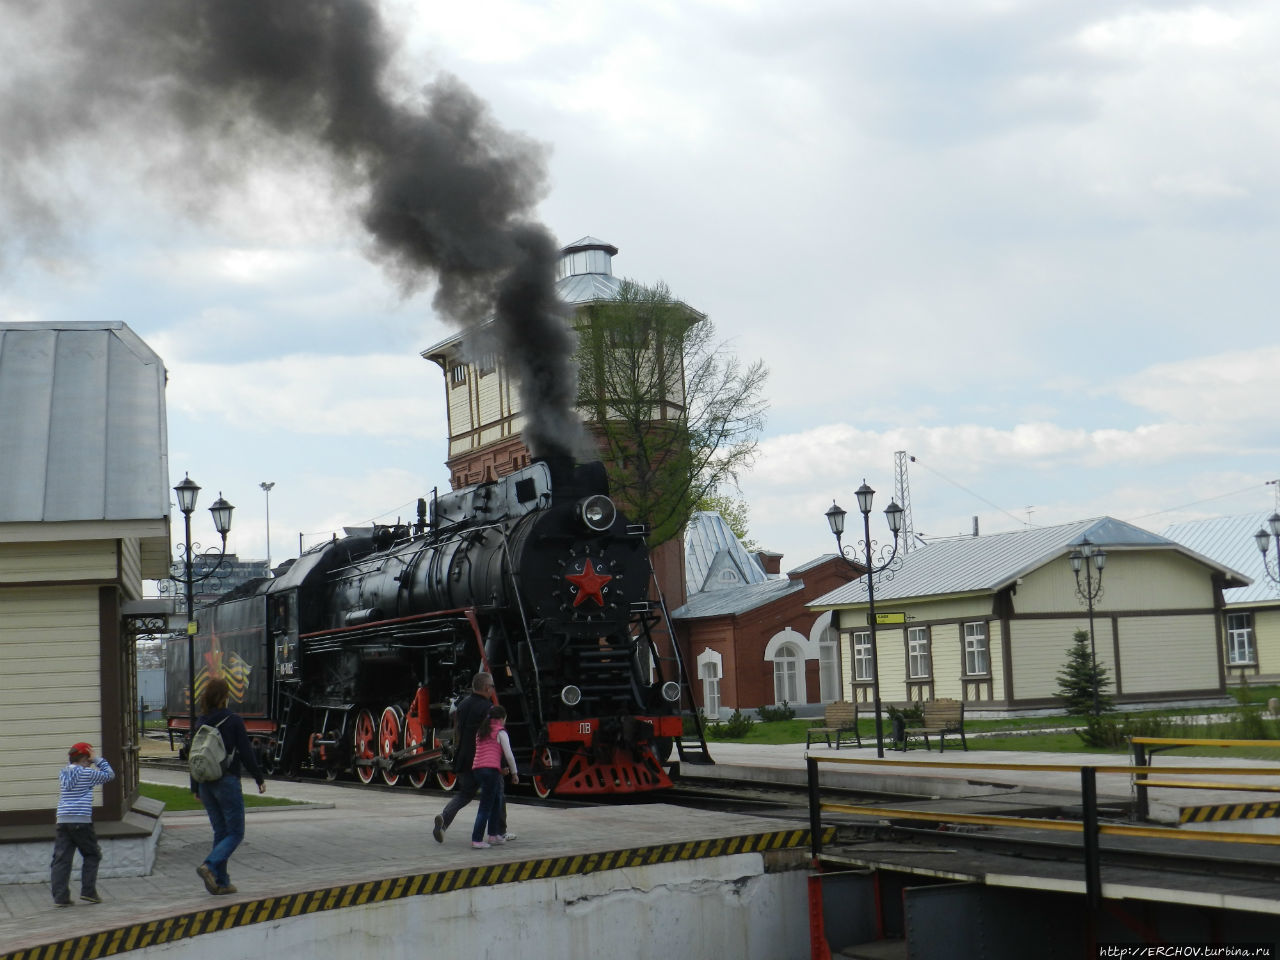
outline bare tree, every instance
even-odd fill
[[[744,367],[725,342],[716,341],[712,321],[673,297],[663,283],[651,287],[623,280],[616,299],[595,302],[578,314],[579,405],[599,442],[614,494],[632,517],[649,525],[652,546],[675,537],[685,526],[696,504],[723,484],[736,482],[740,471],[753,463],[768,406],[761,394],[769,372],[761,360]]]

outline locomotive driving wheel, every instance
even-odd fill
[[[406,717],[404,725],[404,738],[406,749],[416,752],[417,748],[424,743],[425,738],[421,722],[415,714]],[[417,789],[421,789],[425,787],[429,774],[427,768],[424,764],[419,764],[408,771],[407,776],[412,786]]]
[[[551,795],[555,782],[555,755],[551,749],[546,747],[535,748],[532,760],[532,782],[535,793],[540,799],[546,799]]]
[[[372,761],[378,754],[377,725],[371,712],[367,709],[361,709],[357,714],[352,734],[352,752],[353,770],[362,783],[369,784],[374,778],[377,768],[371,763],[364,763],[360,761]]]
[[[388,762],[380,768],[382,777],[387,786],[396,786],[401,775],[393,770],[394,756],[401,748],[403,741],[404,713],[397,705],[386,706],[381,716],[378,731],[378,751],[381,758]]]
[[[438,768],[436,768],[434,774],[437,785],[444,791],[449,791],[453,790],[457,782],[457,778],[455,773]],[[433,745],[433,749],[438,750],[441,748],[441,742],[438,736],[433,732],[432,741]]]

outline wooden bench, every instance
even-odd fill
[[[835,746],[838,751],[843,742],[851,742],[861,746],[861,742],[857,727],[857,706],[854,702],[837,701],[827,705],[824,712],[823,725],[810,727],[806,732],[806,747],[810,746],[814,738],[821,737],[825,740],[827,747],[831,747],[831,736],[835,735]]]
[[[945,737],[946,733],[959,734],[962,741],[963,749],[967,751],[967,742],[964,731],[964,704],[954,699],[945,698],[926,701],[921,704],[923,719],[921,725],[909,731],[924,736],[926,749],[930,749],[929,742],[929,734],[935,734],[939,738],[940,752],[945,751]]]

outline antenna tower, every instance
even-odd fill
[[[907,451],[895,451],[895,498],[903,510],[903,528],[901,536],[902,549],[904,554],[910,551],[914,545],[914,526],[912,516],[908,477],[908,461],[915,459],[908,456]]]

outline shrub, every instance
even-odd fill
[[[717,738],[728,739],[740,739],[746,736],[754,722],[753,718],[745,715],[739,709],[735,709],[726,722],[715,722],[711,728]]]
[[[783,721],[790,720],[795,718],[795,711],[785,699],[779,706],[763,706],[758,709],[759,720],[766,722]]]
[[[1118,719],[1113,716],[1086,717],[1086,727],[1075,731],[1086,745],[1098,748],[1108,748],[1125,747],[1131,737],[1158,737],[1171,735],[1173,725],[1167,717],[1153,714]]]

